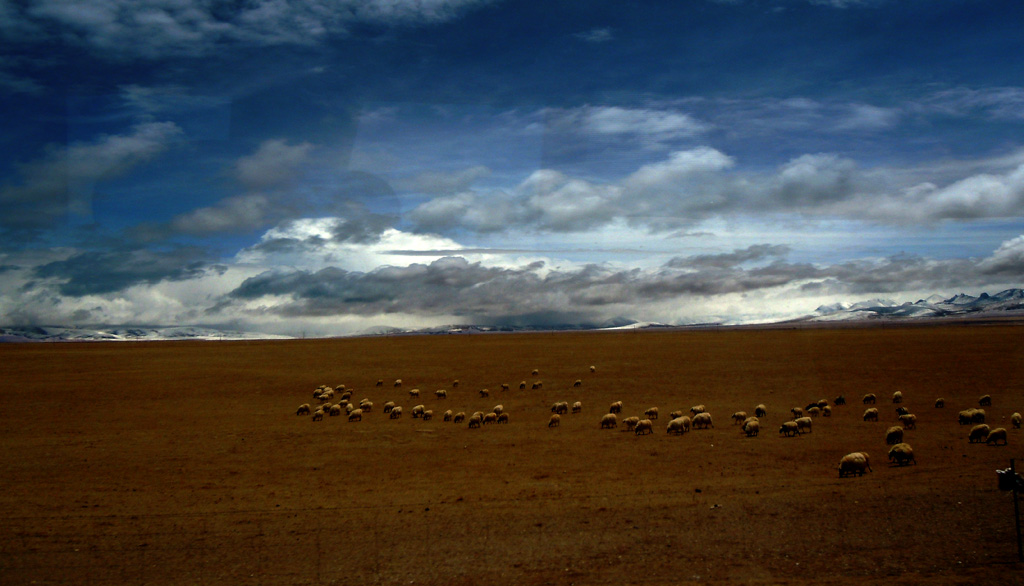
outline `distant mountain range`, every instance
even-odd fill
[[[862,320],[911,320],[962,316],[967,317],[1024,316],[1024,290],[1015,288],[1002,291],[993,295],[982,293],[976,297],[962,293],[946,298],[936,295],[913,302],[899,302],[887,299],[874,299],[851,303],[839,303],[820,306],[812,313],[783,323],[851,322]],[[199,326],[96,326],[84,327],[62,326],[14,326],[0,328],[0,342],[119,341],[289,339],[289,336],[230,330]],[[537,325],[520,326],[448,325],[417,329],[406,329],[384,326],[368,329],[356,335],[365,336],[425,334],[468,334],[501,332],[612,330],[632,330],[682,327],[723,326],[719,323],[674,325],[655,322],[640,322],[622,316],[597,323]]]

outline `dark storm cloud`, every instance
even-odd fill
[[[209,263],[203,251],[193,248],[181,248],[164,252],[145,250],[97,251],[81,252],[64,260],[47,263],[36,268],[33,273],[37,279],[52,279],[58,281],[57,290],[63,295],[74,297],[118,292],[135,285],[147,284],[151,285],[164,281],[178,281],[198,278],[210,272],[223,272],[226,267]]]

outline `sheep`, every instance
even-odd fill
[[[500,386],[501,390],[504,391],[509,391],[510,389],[510,385],[507,383],[502,383]]]
[[[617,427],[617,416],[613,413],[609,413],[604,415],[600,421],[600,428],[603,429],[609,428],[613,428]]]
[[[360,402],[360,406],[359,407],[362,411],[367,412],[371,412],[373,408],[373,402],[366,400]]]
[[[431,410],[425,410],[421,415],[421,419],[424,421],[432,420],[433,415],[433,411]]]
[[[649,419],[643,419],[638,422],[635,427],[634,430],[635,435],[644,435],[653,433],[653,422]]]
[[[452,422],[456,424],[463,422],[465,420],[466,416],[464,412],[459,412],[453,416]]]
[[[346,385],[344,384],[340,384],[335,386],[335,390],[338,391],[342,391],[342,392],[346,390]]]
[[[336,404],[329,407],[328,415],[332,417],[336,416],[340,416],[342,412],[342,409],[340,405]]]
[[[985,424],[979,424],[972,428],[969,433],[969,443],[979,443],[982,441],[987,440],[989,433],[989,426]]]
[[[767,413],[766,406],[763,404],[758,404],[754,410],[755,416],[759,417],[766,417]]]
[[[437,399],[447,399],[447,393],[445,389],[439,389],[435,391],[435,395]]]
[[[356,408],[354,404],[349,403],[343,408],[346,410],[346,414],[351,414]]]
[[[640,420],[639,417],[631,416],[632,417],[624,418],[623,422],[625,429],[624,431],[633,431],[635,427]]]
[[[759,433],[759,422],[757,419],[753,419],[753,420],[745,422],[742,427],[743,432],[745,433],[747,437],[756,437]]]
[[[568,412],[569,408],[568,403],[564,401],[561,401],[554,403],[550,409],[552,413],[560,414],[564,414]]]
[[[814,408],[818,406],[817,402],[816,401],[806,405],[803,409],[805,410],[803,411],[808,411],[812,408]]]
[[[877,408],[870,408],[864,411],[863,417],[863,421],[867,422],[868,421],[878,421],[878,412]]]
[[[896,391],[895,393],[894,391],[892,398],[892,402],[895,404],[902,403],[903,399],[903,396],[901,391]]]
[[[702,412],[695,415],[692,420],[693,426],[696,429],[705,429],[709,427],[714,427],[712,420],[711,414],[706,412]]]
[[[623,405],[622,401],[617,401],[612,403],[611,402],[609,409],[609,413],[621,413]]]
[[[468,421],[468,428],[472,429],[473,428],[480,428],[482,424],[482,417],[475,415],[470,417]]]
[[[499,416],[503,414],[504,408],[502,404],[498,404],[492,409],[492,413],[493,412]]]
[[[791,437],[795,435],[801,435],[799,427],[795,421],[787,421],[782,423],[780,427],[779,434],[787,437]]]
[[[419,398],[420,394],[420,390],[418,389],[410,389],[408,392],[410,398]]]
[[[731,418],[735,424],[740,424],[747,419],[747,413],[744,411],[739,411],[732,414]]]
[[[826,405],[826,406],[822,407],[821,412],[822,416],[825,417],[831,417],[832,413],[832,409],[830,406]]]
[[[383,379],[378,379],[375,386],[380,387],[382,387],[384,383]]]
[[[425,405],[421,404],[412,407],[411,414],[412,418],[421,418],[425,410]]]
[[[992,406],[991,395],[984,395],[979,398],[979,406],[981,407],[988,406]]]
[[[391,410],[389,415],[390,419],[398,419],[402,417],[403,410],[401,406],[396,406]]]
[[[1011,415],[1011,421],[1013,429],[1021,429],[1022,418],[1021,414],[1018,412],[1016,412]]]
[[[457,388],[459,385],[460,381],[458,379],[454,379],[452,383],[453,388]]]
[[[318,408],[318,409],[313,412],[312,419],[314,422],[323,420],[324,412],[323,410]]]
[[[982,409],[974,409],[971,417],[971,422],[977,424],[985,422],[986,418],[986,412]]]
[[[752,417],[747,417],[742,423],[741,427],[746,425],[748,423],[754,421],[758,421],[759,423],[759,418],[755,416],[750,416]]]
[[[296,415],[309,415],[311,411],[311,406],[307,403],[303,403],[297,410]]]
[[[862,399],[863,404],[875,404],[876,402],[876,398],[875,394],[871,393],[864,395]]]
[[[996,428],[989,432],[986,440],[986,444],[999,445],[1000,439],[1003,445],[1007,445],[1007,430],[1004,428]]]
[[[531,373],[534,376],[538,376],[539,374],[539,369],[533,369]]]
[[[589,369],[591,373],[595,373],[596,371],[596,366],[591,365],[589,368]]]
[[[889,461],[898,466],[904,466],[910,463],[916,464],[916,460],[912,449],[910,445],[902,442],[896,444],[891,447],[888,453]]]
[[[681,435],[690,431],[691,421],[689,417],[681,416],[680,417],[674,418],[670,421],[667,427],[667,433],[671,435]]]
[[[700,405],[696,405],[690,408],[691,417],[698,414],[706,411],[705,405],[701,404]]]
[[[395,403],[392,401],[387,401],[383,406],[382,412],[386,414],[391,412],[395,406]]]
[[[681,410],[675,410],[677,411],[672,411],[669,415],[669,417],[670,421],[677,418],[682,417],[685,413]]]
[[[944,408],[945,403],[944,398],[937,398],[934,404],[935,408]]]
[[[489,390],[485,388],[486,389],[482,389],[479,391],[479,395],[481,398],[485,398],[489,397]]]
[[[484,416],[484,413],[480,411],[476,411],[469,417],[478,417],[482,420]]]
[[[897,407],[895,411],[896,411],[897,415],[899,416],[910,413],[909,409],[905,408],[907,407]]]
[[[362,421],[363,410],[361,409],[356,409],[348,414],[348,422]]]
[[[808,415],[812,417],[816,417],[820,415],[821,413],[821,408],[815,405],[807,410]]]
[[[452,410],[450,409],[443,413],[443,421],[445,422],[449,422],[452,420],[453,414]]]
[[[581,412],[582,408],[582,403],[579,401],[575,401],[571,407],[571,411],[573,414],[577,414]]]
[[[653,420],[658,418],[659,411],[657,407],[651,407],[644,412],[645,416],[649,419]]]
[[[573,384],[573,387],[576,388],[581,387],[582,383],[582,380],[577,378]]]
[[[801,417],[794,421],[797,425],[801,433],[806,432],[811,434],[812,428],[812,419],[809,417]]]
[[[845,396],[839,394],[833,402],[836,406],[844,406],[846,405],[846,401]]]
[[[531,389],[536,390],[542,388],[543,384],[542,381],[536,381],[532,383],[531,388]]]
[[[898,426],[893,426],[888,429],[885,436],[887,445],[894,445],[902,443],[903,439],[904,431],[902,427]]]
[[[907,413],[909,414],[904,414],[899,417],[899,420],[903,426],[907,429],[916,429],[916,415]]]
[[[485,425],[489,424],[496,423],[498,415],[496,413],[492,412],[484,415],[482,422]]]
[[[816,406],[823,410],[825,407],[829,406],[827,399],[821,399],[818,401]]]
[[[342,393],[341,397],[341,400],[348,400],[352,397],[352,392],[353,391],[349,390]]]
[[[853,475],[861,476],[867,471],[872,471],[869,462],[869,455],[865,452],[853,452],[842,457],[840,461],[838,469],[840,478]]]
[[[973,409],[969,409],[961,410],[958,414],[958,423],[961,425],[967,425],[971,423],[973,413],[977,410],[972,408]]]
[[[521,390],[525,390],[526,388],[526,383],[525,381],[521,381],[519,385],[519,389]]]
[[[393,384],[394,387],[401,387],[402,385],[402,379],[396,379]]]
[[[556,413],[551,415],[548,423],[548,427],[556,427],[560,426],[560,422],[561,418],[559,414]]]
[[[507,424],[509,420],[509,416],[508,413],[500,413],[497,418],[497,423],[500,424]]]

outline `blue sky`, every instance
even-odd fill
[[[820,304],[884,297],[900,300],[1020,286],[1024,267],[1024,4],[959,0],[697,0],[682,2],[551,2],[464,0],[255,0],[243,3],[208,0],[18,0],[0,8],[0,324],[204,324],[288,334],[343,335],[379,325],[598,323],[617,316],[670,323],[767,321],[807,314]]]

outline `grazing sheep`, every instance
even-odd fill
[[[495,423],[497,422],[498,414],[492,412],[484,415],[482,422],[484,425]]]
[[[896,391],[895,393],[894,391],[892,398],[892,402],[895,404],[902,403],[903,399],[903,396],[901,391]]]
[[[907,414],[911,411],[905,407],[896,407],[896,412],[898,416],[902,415]]]
[[[986,406],[990,406],[992,405],[991,396],[989,395],[983,395],[983,396],[979,398],[979,406],[982,407]]]
[[[375,386],[380,387],[382,387],[384,382],[383,379],[378,379]]]
[[[550,410],[553,413],[560,414],[564,414],[568,412],[569,408],[568,403],[564,401],[560,401],[553,404]]]
[[[902,443],[904,434],[903,428],[899,426],[893,426],[888,429],[885,436],[887,445],[893,445]]]
[[[838,469],[840,478],[853,475],[861,476],[867,471],[872,471],[870,467],[868,454],[865,452],[855,452],[846,455],[841,458]]]
[[[651,407],[644,412],[645,416],[649,419],[653,420],[658,418],[659,411],[657,407]]]
[[[312,419],[314,422],[323,420],[324,412],[323,410],[318,408],[318,409],[313,412]]]
[[[420,390],[418,389],[410,389],[408,392],[410,398],[418,398],[420,395]]]
[[[561,418],[559,414],[552,414],[549,419],[548,427],[556,427],[560,426],[560,422]]]
[[[808,415],[812,417],[816,417],[820,415],[821,413],[821,408],[815,405],[816,406],[810,407],[807,411]]]
[[[632,417],[624,418],[623,422],[625,429],[624,431],[633,431],[636,425],[640,421],[639,417],[631,416]]]
[[[809,417],[801,417],[794,421],[797,425],[801,433],[805,432],[810,434],[812,430],[812,419]]]
[[[596,366],[591,365],[589,368],[590,372],[592,373],[596,372]]]
[[[961,425],[966,425],[970,424],[972,420],[972,415],[977,410],[972,408],[970,409],[961,410],[958,414],[958,423]]]
[[[459,385],[460,381],[458,379],[454,379],[452,383],[453,388],[457,388]]]
[[[452,420],[453,414],[452,410],[449,409],[443,413],[443,421],[445,422],[449,422]]]
[[[487,389],[481,389],[479,392],[479,396],[482,398],[486,398],[489,397],[489,390]]]
[[[335,386],[335,390],[338,391],[342,391],[342,392],[346,390],[346,385],[342,384],[340,384]]]
[[[745,422],[742,427],[743,432],[745,433],[747,437],[756,437],[759,433],[759,422],[756,418]]]
[[[452,422],[456,424],[463,422],[465,420],[466,416],[464,412],[460,412],[456,414],[455,414],[453,418]]]
[[[502,404],[497,404],[491,411],[500,416],[503,412],[504,408]]]
[[[531,373],[534,376],[538,376],[539,374],[539,369],[533,369]]]
[[[979,424],[972,428],[969,433],[969,443],[978,443],[987,440],[990,430],[988,425],[984,424]]]
[[[826,399],[821,399],[817,402],[816,406],[823,410],[826,407],[830,405]]]
[[[787,437],[791,437],[795,435],[801,435],[800,430],[798,426],[795,421],[785,421],[780,427],[779,434]]]
[[[506,391],[510,390],[510,385],[507,383],[502,383],[500,387],[502,391]]]
[[[935,402],[935,408],[944,408],[945,403],[943,398],[937,398]]]
[[[846,401],[845,396],[839,394],[833,402],[836,406],[842,406],[846,405]]]
[[[347,400],[351,399],[352,394],[352,390],[349,390],[344,392],[341,396],[341,400]]]
[[[707,412],[702,412],[695,415],[692,419],[694,429],[706,429],[709,427],[714,427],[712,420],[711,414]]]
[[[309,415],[311,411],[311,406],[308,403],[300,405],[295,415]]]
[[[366,400],[360,402],[360,406],[359,407],[362,411],[367,412],[371,412],[373,408],[373,402]]]
[[[401,406],[396,406],[391,410],[389,415],[390,419],[398,419],[402,417],[403,410]]]
[[[755,407],[754,414],[758,417],[766,417],[767,412],[765,404],[760,404]]]
[[[670,420],[678,418],[683,416],[684,412],[681,410],[675,410],[677,411],[672,411],[669,416]]]
[[[982,409],[973,409],[971,416],[971,422],[977,424],[986,422],[986,412]]]
[[[875,394],[871,393],[864,395],[862,399],[863,404],[875,404],[876,402],[876,398]]]
[[[353,404],[349,403],[344,407],[346,411],[346,414],[351,414],[356,408],[357,407]]]
[[[479,411],[476,411],[470,416],[471,418],[475,416],[480,418],[482,420],[484,416],[483,412]]]
[[[446,390],[442,389],[439,389],[435,391],[435,395],[437,399],[447,399],[447,394]]]
[[[395,406],[395,403],[392,401],[387,401],[383,406],[382,412],[386,414],[391,412]]]
[[[822,407],[821,412],[822,416],[825,417],[831,417],[832,413],[832,409],[830,406],[826,405],[826,406]]]
[[[396,379],[393,384],[394,387],[401,387],[402,385],[402,380],[400,379]]]
[[[623,405],[622,401],[617,401],[612,403],[611,402],[609,409],[609,413],[621,413]]]
[[[903,426],[907,429],[916,429],[916,415],[907,413],[899,416],[899,420]]]
[[[525,390],[526,388],[526,383],[525,381],[521,381],[519,388],[521,390]]]
[[[348,414],[348,422],[362,421],[363,410],[361,409],[356,409]]]
[[[482,424],[482,417],[476,415],[469,417],[468,424],[468,428],[472,429],[473,428],[480,428]]]
[[[531,385],[531,389],[535,390],[538,389],[542,388],[543,384],[541,381],[536,381]]]
[[[582,379],[578,379],[573,383],[573,387],[576,388],[581,387],[582,383]]]
[[[581,412],[582,408],[582,403],[579,401],[575,401],[571,407],[571,411],[573,414],[577,414]]]
[[[690,408],[691,417],[698,414],[706,411],[705,405],[701,404],[700,405],[696,405]]]
[[[732,414],[731,418],[735,424],[740,424],[744,422],[747,418],[747,413],[744,411],[739,411]]]
[[[1007,430],[1004,428],[997,428],[990,431],[987,436],[986,444],[990,444],[999,445],[1000,440],[1003,446],[1007,444]]]
[[[497,423],[500,424],[507,424],[509,420],[509,416],[508,413],[500,413],[497,418]]]
[[[1016,412],[1011,415],[1011,422],[1014,429],[1021,429],[1022,418],[1021,414],[1018,412]]]
[[[425,410],[421,415],[421,419],[424,421],[432,420],[433,415],[433,411],[431,410]]]
[[[916,460],[912,449],[910,445],[902,442],[894,445],[890,449],[888,453],[889,461],[898,466],[904,466],[910,463],[916,464]]]
[[[690,431],[691,421],[689,417],[681,416],[680,417],[674,418],[670,421],[667,427],[667,433],[671,435],[681,435]]]
[[[638,422],[635,427],[634,430],[635,435],[644,435],[653,433],[653,422],[649,419],[643,419]]]
[[[332,417],[336,416],[340,416],[342,412],[342,409],[340,405],[336,404],[329,407],[328,415]]]
[[[422,417],[422,416],[425,411],[425,405],[421,404],[412,407],[411,414],[412,418],[418,418]]]
[[[817,406],[817,402],[814,402],[807,404],[804,408],[803,407],[804,411],[808,411],[812,408],[818,407]]]
[[[617,416],[613,413],[609,413],[604,415],[600,421],[600,429],[613,428],[617,427]]]
[[[879,414],[877,408],[870,408],[864,411],[863,417],[863,421],[867,422],[868,421],[878,421]]]

